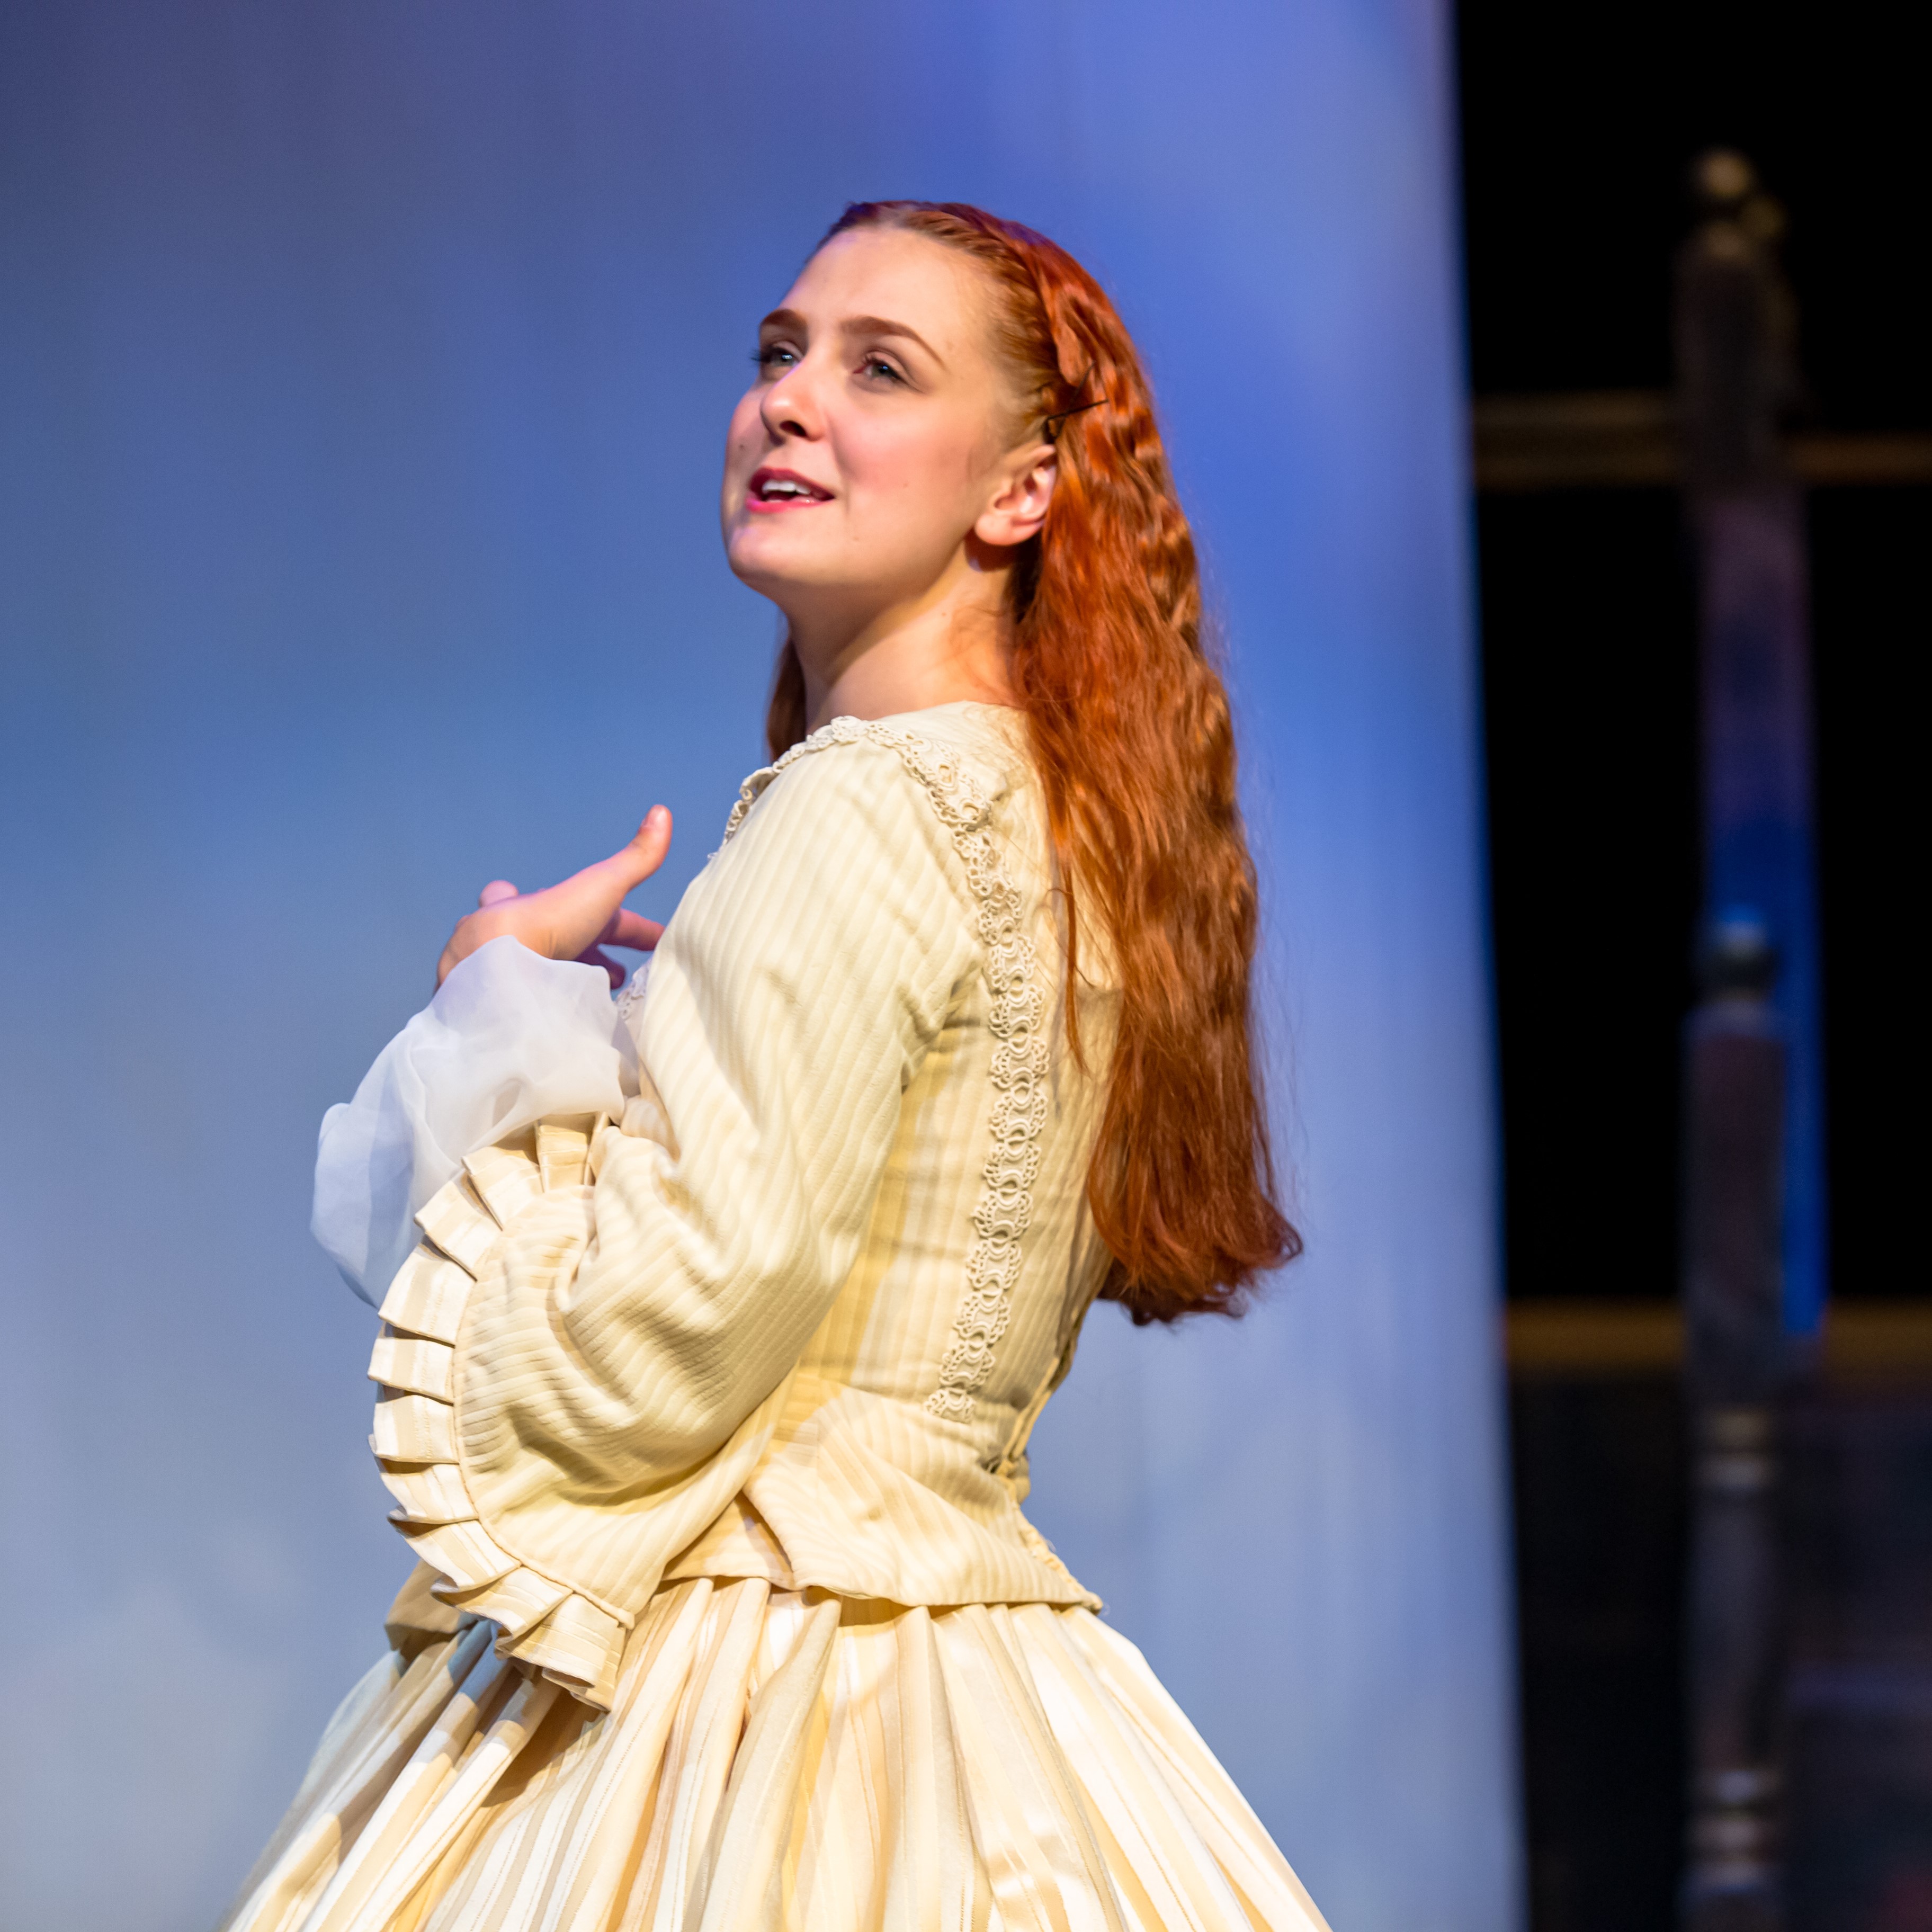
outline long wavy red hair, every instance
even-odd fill
[[[1252,1039],[1251,986],[1257,933],[1256,884],[1237,800],[1232,722],[1224,685],[1204,650],[1197,561],[1156,424],[1150,391],[1131,339],[1105,292],[1069,254],[1040,234],[966,205],[894,201],[851,205],[825,238],[858,227],[889,227],[923,236],[974,259],[992,289],[996,346],[1024,402],[1020,431],[1055,441],[1059,476],[1045,526],[1013,574],[1012,683],[1028,719],[1066,902],[1069,1020],[1076,1054],[1081,921],[1096,920],[1110,943],[1120,985],[1118,1028],[1087,1193],[1098,1232],[1115,1259],[1103,1292],[1144,1322],[1201,1312],[1237,1312],[1255,1279],[1297,1255],[1300,1239],[1279,1207]],[[774,758],[806,734],[803,673],[788,643],[782,654],[766,726]]]

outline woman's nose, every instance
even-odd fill
[[[766,390],[760,402],[760,412],[768,432],[774,436],[795,436],[809,440],[818,436],[823,419],[815,394],[816,380],[801,362]]]

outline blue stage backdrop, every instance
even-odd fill
[[[1146,348],[1228,644],[1270,926],[1265,994],[1277,1118],[1310,1251],[1248,1323],[1140,1334],[1104,1309],[1036,1444],[1036,1515],[1237,1774],[1341,1932],[1505,1932],[1517,1916],[1518,1870],[1496,1307],[1494,1142],[1444,0],[823,0],[808,8],[629,0],[14,0],[0,12],[0,325],[4,830],[4,1435],[9,1617],[0,1924],[69,1932],[182,1932],[208,1922],[270,1828],[332,1702],[370,1658],[404,1559],[367,1454],[368,1318],[307,1238],[308,1174],[317,1120],[424,997],[446,929],[487,878],[544,881],[608,850],[660,798],[679,816],[674,864],[639,902],[668,912],[758,754],[774,621],[723,569],[713,520],[722,430],[761,314],[848,197],[969,198],[1046,229],[1096,268]]]

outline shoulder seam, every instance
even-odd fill
[[[956,830],[963,819],[982,823],[990,812],[998,793],[988,789],[965,758],[932,740],[884,722],[842,717],[834,719],[743,780],[727,822],[722,842],[728,843],[740,828],[753,806],[777,778],[802,760],[821,752],[862,742],[896,754],[908,772],[927,794],[936,814],[950,830]]]

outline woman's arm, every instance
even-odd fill
[[[461,1370],[466,1459],[510,1462],[537,1442],[580,1483],[594,1466],[626,1493],[673,1476],[716,1448],[788,1370],[849,1274],[869,1219],[908,1085],[979,956],[970,908],[946,834],[892,752],[860,744],[816,754],[787,772],[688,896],[656,956],[640,1030],[640,1058],[664,1124],[658,1134],[606,1136],[595,1192],[595,1238],[566,1289],[526,1291],[508,1241],[502,1273],[481,1282],[470,1309]]]
[[[646,1100],[597,1143],[594,1186],[498,1189],[488,1167],[472,1172],[495,1222],[447,1190],[423,1218],[453,1262],[426,1258],[422,1294],[400,1282],[383,1312],[406,1340],[379,1344],[376,1377],[391,1388],[376,1439],[406,1518],[399,1523],[456,1604],[499,1622],[508,1648],[596,1700],[625,1620],[655,1586],[665,1564],[716,1515],[756,1464],[790,1371],[856,1261],[898,1124],[902,1096],[981,958],[964,866],[925,793],[890,748],[863,742],[838,746],[793,765],[686,896],[657,953],[640,1037]]]

